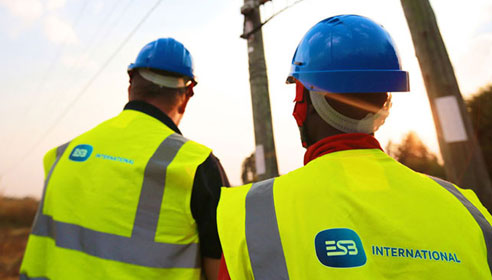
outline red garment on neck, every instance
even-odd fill
[[[382,149],[378,141],[371,135],[363,133],[351,133],[347,134],[341,134],[333,136],[327,137],[308,147],[304,157],[304,165],[320,156],[330,153],[347,150],[358,149]]]

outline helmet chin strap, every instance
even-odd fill
[[[336,129],[348,133],[364,133],[371,134],[378,130],[380,126],[384,123],[389,114],[389,110],[391,106],[391,95],[389,95],[388,99],[381,109],[375,114],[369,113],[361,120],[350,118],[337,112],[328,102],[322,92],[310,91],[310,97],[314,108],[323,120]]]
[[[138,73],[146,80],[151,82],[162,88],[163,87],[180,89],[183,88],[190,86],[191,82],[190,80],[186,81],[185,80],[184,78],[180,77],[167,76],[159,74],[156,73],[148,69],[140,68],[142,69],[138,69]]]

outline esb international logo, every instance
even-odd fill
[[[91,145],[83,144],[79,145],[77,145],[72,151],[69,157],[70,160],[75,161],[82,162],[87,160],[90,156],[92,154],[93,148]]]
[[[322,231],[317,234],[315,238],[315,247],[318,260],[325,266],[342,268],[357,267],[364,265],[367,260],[360,238],[355,231],[345,228],[336,228]]]

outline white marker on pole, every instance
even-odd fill
[[[456,97],[452,95],[448,95],[450,96],[440,97],[435,99],[435,103],[437,110],[439,120],[443,133],[444,140],[448,143],[467,141],[468,139],[464,125],[464,123],[461,115]]]
[[[264,149],[263,145],[258,145],[256,146],[255,157],[255,161],[256,171],[257,175],[261,175],[266,173],[265,163]]]

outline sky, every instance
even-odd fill
[[[42,159],[46,151],[66,142],[101,122],[118,114],[126,103],[128,80],[126,69],[144,45],[160,37],[172,37],[182,42],[193,55],[199,83],[179,127],[186,137],[209,146],[221,161],[233,186],[240,184],[241,162],[255,150],[251,105],[246,41],[241,38],[244,17],[240,14],[241,0],[0,0],[0,47],[2,58],[0,81],[2,88],[0,107],[0,195],[40,197],[43,185]],[[399,50],[403,68],[410,73],[411,92],[393,94],[393,105],[389,118],[376,134],[383,147],[390,141],[398,143],[407,132],[414,130],[433,152],[440,153],[429,104],[407,24],[399,0],[350,0],[340,1],[318,0],[305,0],[273,18],[263,29],[275,143],[280,174],[284,174],[302,166],[304,150],[300,144],[298,129],[292,115],[295,86],[284,84],[295,49],[305,33],[320,20],[338,14],[358,14],[371,18],[385,27],[392,36]],[[492,4],[489,0],[450,1],[443,0],[430,0],[463,95],[466,99],[492,81]],[[287,5],[292,4],[295,0],[274,0],[261,7],[262,19],[267,18]]]

